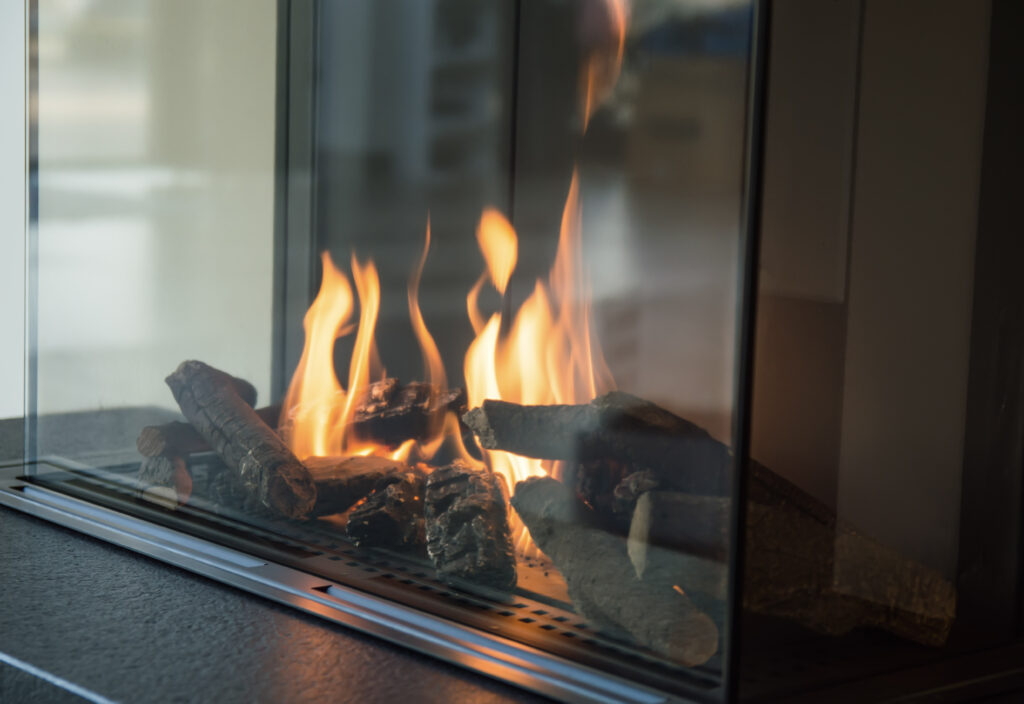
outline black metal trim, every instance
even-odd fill
[[[306,309],[312,298],[315,268],[316,230],[316,86],[318,46],[317,21],[319,2],[278,0],[276,141],[275,150],[274,281],[272,360],[272,398],[282,398],[293,368],[297,365],[302,350],[301,322]]]
[[[276,398],[282,394],[286,383],[285,354],[285,339],[287,331],[285,318],[287,279],[286,262],[288,210],[287,187],[288,178],[289,84],[288,78],[289,66],[288,40],[290,28],[291,0],[277,0],[275,97],[275,126],[273,271],[271,381],[271,395]]]
[[[1024,122],[1024,46],[1018,39],[1024,24],[1024,5],[1017,0],[993,0],[990,18],[989,58],[976,245],[970,358],[962,483],[958,586],[960,597],[956,635],[968,644],[1019,638],[1021,634],[1021,605],[1024,562],[1021,558],[1024,502],[1024,277],[1020,274],[1024,257],[1023,218],[1019,197],[1024,188],[1024,135],[1019,128]]]
[[[740,273],[739,309],[737,317],[738,343],[736,347],[733,427],[734,469],[733,474],[728,597],[729,608],[726,615],[726,636],[723,664],[724,699],[728,702],[737,701],[740,666],[739,652],[746,514],[746,483],[748,475],[755,348],[763,165],[763,151],[768,70],[771,2],[767,0],[757,0],[752,7],[752,14],[747,84],[748,95],[743,194],[743,213]]]
[[[521,37],[522,13],[522,0],[512,0],[513,4],[512,68],[509,92],[509,145],[508,168],[508,195],[507,212],[510,220],[514,222],[515,208],[515,197],[517,178],[517,159],[518,125],[520,71]]]

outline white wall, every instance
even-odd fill
[[[42,414],[132,406],[176,407],[163,379],[184,359],[201,359],[252,381],[265,399],[269,393],[271,355],[276,43],[276,3],[271,0],[108,0],[102,3],[41,2],[39,17],[39,170],[37,411]],[[49,441],[40,434],[41,452]]]
[[[24,113],[24,2],[0,2],[0,418],[23,416],[24,320],[24,227],[25,205],[24,172],[25,166]]]

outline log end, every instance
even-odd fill
[[[151,498],[157,495],[163,499],[159,503],[171,503],[175,505],[182,505],[188,501],[192,492],[192,478],[182,457],[155,456],[147,458],[141,463],[138,478],[140,486],[139,490],[141,498]]]
[[[686,666],[698,666],[704,664],[719,650],[719,631],[713,620],[706,614],[691,607],[686,609],[687,618],[673,621],[673,628],[667,632],[663,642],[656,640],[651,644],[657,651]],[[680,598],[687,598],[681,594]]]
[[[573,524],[578,523],[584,518],[577,510],[577,503],[569,488],[554,478],[546,476],[533,476],[517,483],[511,502],[513,507],[528,523],[535,522],[540,525],[542,521]],[[540,520],[534,521],[527,520],[528,516]],[[534,540],[541,542],[535,535]]]
[[[504,592],[512,591],[517,583],[516,563],[506,507],[506,491],[500,477],[486,470],[475,468],[464,462],[455,462],[445,467],[437,469],[428,476],[425,491],[426,536],[428,552],[442,581],[453,586],[484,586]]]
[[[498,445],[494,430],[490,425],[487,415],[483,408],[478,407],[470,410],[463,415],[462,419],[466,426],[470,428],[476,436],[481,446],[485,449],[498,449]]]
[[[167,444],[163,433],[159,426],[146,426],[141,430],[137,440],[137,448],[140,454],[147,458],[159,456],[164,453]]]

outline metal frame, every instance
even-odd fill
[[[274,398],[284,397],[289,377],[301,358],[302,340],[294,331],[302,330],[302,322],[305,311],[314,294],[316,238],[316,75],[318,44],[316,33],[318,4],[315,0],[278,0],[275,174],[274,280],[271,393]]]
[[[758,292],[759,251],[761,211],[764,119],[766,105],[770,26],[770,3],[766,0],[756,0],[751,25],[747,122],[744,169],[741,259],[738,299],[741,305],[737,317],[738,351],[734,372],[733,428],[734,460],[728,582],[728,609],[726,615],[726,650],[723,671],[726,701],[737,701],[740,666],[739,646],[741,635],[740,615],[742,611],[743,557],[745,552],[746,496],[751,431],[752,379],[755,359],[756,311]]]
[[[1019,272],[1024,253],[1019,195],[1024,179],[1020,171],[1024,142],[1020,127],[1024,116],[1023,81],[1020,70],[1024,49],[1016,36],[1024,22],[1024,5],[1014,0],[993,0],[991,9],[986,105],[979,192],[969,373],[961,497],[961,518],[958,575],[959,611],[968,626],[955,634],[967,645],[1000,639],[1019,639],[1024,628],[1024,610],[1020,607],[1024,580],[1024,560],[1021,556],[1024,506],[1024,281]]]
[[[24,469],[20,464],[0,470],[0,505],[10,507],[255,594],[506,682],[562,701],[647,704],[682,701],[654,689],[595,670],[522,644],[444,619],[310,574],[228,548],[17,479]]]

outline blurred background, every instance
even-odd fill
[[[24,321],[25,131],[25,74],[24,70],[25,28],[23,3],[8,2],[0,5],[0,124],[0,418],[18,417],[24,414],[23,370],[24,366]]]

